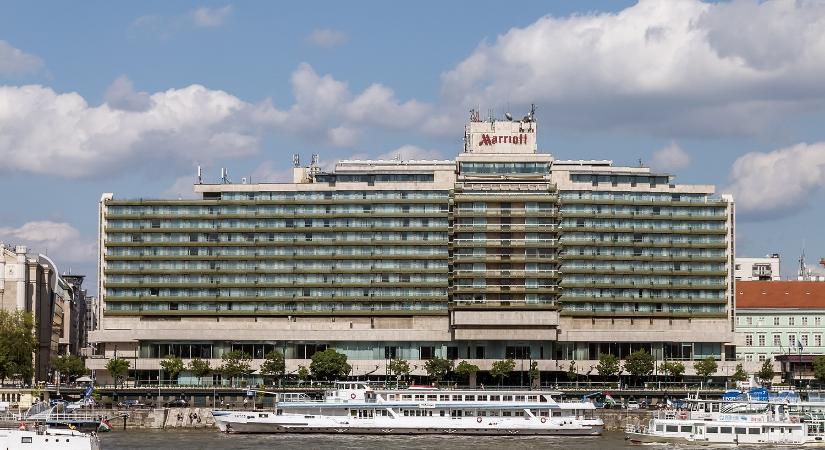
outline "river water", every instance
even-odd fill
[[[556,448],[566,450],[607,450],[629,448],[651,450],[661,450],[675,448],[671,445],[632,445],[625,441],[622,433],[608,432],[600,437],[522,437],[504,436],[500,437],[454,436],[379,436],[274,434],[270,435],[229,435],[213,431],[115,431],[101,435],[102,450],[156,450],[163,449],[186,450],[251,450],[276,449],[280,450],[369,449],[429,449],[434,450],[501,449],[511,450]],[[692,448],[686,444],[681,448]],[[743,450],[749,447],[736,447]]]

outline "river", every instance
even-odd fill
[[[427,449],[436,450],[495,449],[517,450],[522,449],[557,448],[565,450],[608,450],[626,448],[653,450],[672,449],[673,445],[632,445],[625,441],[622,432],[608,432],[600,437],[507,437],[447,436],[382,436],[274,434],[270,435],[228,435],[214,431],[115,431],[101,435],[102,450],[156,450],[163,449],[186,450],[251,450],[276,449],[280,450],[369,449]],[[692,448],[686,444],[682,448]],[[749,447],[736,447],[743,450]]]

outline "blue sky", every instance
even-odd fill
[[[645,164],[676,175],[679,182],[716,184],[721,192],[734,192],[739,209],[737,251],[744,256],[781,252],[785,275],[791,275],[804,244],[810,265],[825,255],[823,191],[825,180],[825,4],[813,2],[684,2],[521,2],[516,6],[499,2],[257,2],[7,3],[0,18],[0,188],[4,193],[0,215],[0,240],[48,251],[63,269],[94,275],[97,200],[104,191],[120,197],[168,197],[189,194],[197,163],[203,165],[207,179],[217,179],[221,167],[228,167],[232,179],[252,175],[258,181],[282,179],[294,153],[320,155],[323,163],[349,157],[452,158],[458,151],[468,108],[523,114],[531,102],[538,104],[539,148],[562,159],[587,158],[612,159],[618,164]]]

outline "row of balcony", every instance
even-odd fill
[[[414,240],[386,240],[374,239],[352,240],[328,239],[315,239],[311,240],[301,239],[291,240],[263,240],[241,241],[170,241],[166,242],[160,241],[117,242],[108,240],[104,243],[106,247],[151,247],[155,246],[162,247],[261,247],[302,246],[360,246],[393,245],[416,246],[447,246],[450,240],[444,239]]]
[[[422,260],[426,261],[437,260],[448,260],[448,254],[430,254],[410,255],[404,254],[392,255],[370,254],[360,254],[356,255],[335,253],[323,255],[302,255],[294,253],[289,254],[271,255],[260,254],[248,255],[126,255],[105,255],[105,261],[141,261],[146,260],[159,261],[163,260],[176,261],[246,261],[252,262],[262,260],[327,260],[331,259],[348,260],[374,260],[377,256],[384,260]]]
[[[287,205],[306,204],[310,205],[325,204],[406,204],[410,203],[421,204],[437,204],[446,203],[449,199],[446,194],[440,198],[405,198],[393,197],[355,198],[315,198],[293,199],[243,199],[239,200],[219,199],[212,199],[208,200],[198,199],[176,200],[160,199],[110,200],[106,201],[106,206],[110,207],[115,206],[179,206],[183,205],[194,206],[247,205]]]
[[[668,283],[656,283],[650,282],[646,283],[640,282],[620,282],[618,281],[606,283],[592,282],[573,282],[562,280],[560,285],[564,288],[583,288],[606,289],[620,288],[625,289],[650,289],[673,290],[724,290],[728,287],[726,283],[713,283],[707,284],[691,283],[683,284],[670,282]]]
[[[559,255],[559,259],[566,260],[603,260],[626,261],[667,261],[720,262],[727,262],[728,256],[703,256],[685,255],[681,256],[677,255],[660,256],[646,255],[605,255],[583,254],[585,255],[567,253]]]
[[[330,274],[373,273],[404,273],[427,274],[449,274],[447,267],[433,269],[429,268],[395,268],[389,267],[349,268],[338,268],[333,265],[329,267],[317,268],[284,268],[278,269],[264,268],[231,269],[218,267],[207,269],[163,268],[142,268],[104,269],[104,273],[108,275],[129,274],[213,274],[217,273],[238,274],[254,273],[259,274]]]
[[[401,227],[406,232],[449,232],[449,226],[425,226],[391,225],[351,226],[305,227],[268,227],[253,225],[246,227],[230,227],[217,225],[213,227],[204,228],[176,227],[159,227],[141,226],[136,228],[108,227],[104,231],[108,233],[209,233],[249,233],[253,232],[260,233],[302,233],[335,232],[373,232],[378,231],[397,232]]]
[[[448,281],[428,282],[419,281],[415,282],[376,281],[354,282],[337,282],[333,280],[312,282],[304,281],[295,281],[282,283],[253,281],[241,282],[232,282],[215,280],[211,282],[178,282],[156,281],[118,282],[104,282],[104,288],[148,288],[152,287],[165,288],[213,288],[217,287],[228,288],[283,288],[342,287],[366,288],[375,287],[410,288],[447,288]]]
[[[577,198],[565,197],[560,199],[559,204],[577,204],[628,205],[651,206],[669,206],[692,207],[706,207],[710,206],[717,207],[727,207],[727,201],[720,199],[711,199],[704,201],[659,200],[627,199],[607,199]]]
[[[566,210],[561,213],[565,218],[586,218],[609,219],[649,219],[658,220],[656,219],[695,221],[724,221],[728,218],[726,214],[716,215],[690,215],[667,213],[653,214],[630,212],[626,213],[606,212],[595,212]]]
[[[611,296],[577,296],[564,294],[557,300],[563,304],[598,303],[633,303],[658,304],[727,304],[727,299],[723,298],[675,297],[663,297],[649,298],[645,297],[641,298],[635,297]]]
[[[214,219],[244,219],[248,218],[275,219],[281,218],[290,219],[315,219],[354,218],[368,217],[393,218],[417,217],[424,218],[447,218],[450,214],[446,211],[432,212],[400,212],[354,211],[345,213],[337,212],[327,212],[307,213],[303,212],[283,213],[266,212],[232,213],[208,212],[200,214],[143,213],[128,213],[118,214],[108,213],[104,215],[106,220],[153,219],[175,219],[179,220]]]

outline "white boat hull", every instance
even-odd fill
[[[57,449],[70,450],[100,450],[99,440],[96,435],[83,433],[73,430],[60,430],[48,429],[41,432],[25,430],[11,429],[0,429],[0,449],[14,449],[47,450]]]

